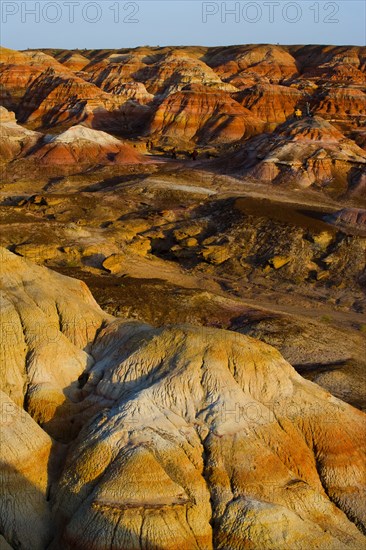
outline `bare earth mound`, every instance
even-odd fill
[[[121,164],[133,164],[143,162],[143,156],[136,151],[130,146],[104,132],[88,128],[80,125],[75,125],[57,136],[46,136],[44,145],[34,153],[33,158],[37,159],[42,164],[50,165],[97,164],[108,164],[112,163]]]

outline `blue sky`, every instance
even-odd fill
[[[19,49],[48,47],[61,48],[118,48],[142,45],[220,45],[258,43],[303,44],[343,44],[366,45],[366,2],[362,0],[342,0],[332,1],[300,0],[293,2],[286,0],[229,1],[173,0],[41,0],[37,1],[1,0],[1,44],[10,48]]]

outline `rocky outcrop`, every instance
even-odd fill
[[[28,90],[41,75],[49,72],[61,74],[65,77],[65,73],[72,74],[52,57],[41,52],[33,51],[19,52],[5,48],[0,48],[0,74],[1,78],[0,99],[0,103],[7,108],[16,112],[18,121],[21,121],[22,114],[20,105],[24,97]]]
[[[245,46],[236,46],[225,48],[213,48],[207,52],[205,59],[208,64],[213,68],[223,81],[229,82],[240,89],[245,88],[250,81],[255,82],[263,81],[269,83],[276,83],[298,76],[298,70],[295,59],[287,49],[286,47],[271,45],[247,45]]]
[[[320,117],[308,117],[298,120],[292,119],[279,126],[273,133],[255,137],[246,143],[242,148],[231,155],[228,162],[232,170],[264,182],[289,184],[301,188],[312,186],[321,188],[337,196],[350,192],[362,194],[361,186],[366,168],[366,158],[363,150],[352,141],[348,139],[336,128]]]
[[[69,69],[75,72],[78,72],[83,70],[85,66],[89,64],[89,59],[79,53],[75,52],[74,53],[70,52],[66,52],[56,56],[57,60]]]
[[[344,131],[350,131],[355,128],[362,127],[366,118],[366,94],[362,89],[356,88],[349,85],[339,88],[335,87],[326,89],[318,93],[318,97],[314,111],[318,115],[338,125]]]
[[[332,215],[328,217],[329,221],[337,225],[342,226],[349,226],[357,228],[366,231],[366,210],[362,209],[354,208],[346,208],[336,212]]]
[[[0,121],[2,124],[7,123],[16,123],[15,113],[12,112],[7,110],[5,107],[0,106]]]
[[[31,513],[40,527],[31,534],[32,547],[40,549],[49,538],[49,514],[45,496],[46,481],[44,466],[50,447],[49,431],[57,438],[73,437],[57,486],[54,480],[49,495],[53,526],[51,548],[82,548],[103,549],[107,547],[138,549],[146,547],[173,548],[240,548],[244,546],[280,548],[361,548],[365,540],[359,529],[365,522],[363,506],[365,416],[297,374],[274,348],[234,332],[184,326],[153,329],[150,325],[114,319],[103,314],[81,282],[65,278],[3,250],[5,308],[8,331],[2,340],[4,347],[3,390],[21,403],[23,398],[29,414],[45,429],[44,433],[25,412],[24,427],[17,428],[22,412],[12,419],[6,433],[11,448],[1,468],[10,470],[19,460],[28,473],[22,477],[8,477],[8,492],[17,483],[17,494],[22,495],[29,479],[39,498]],[[15,515],[7,514],[13,528],[1,531],[12,547],[27,536],[28,515],[24,504]],[[56,410],[44,406],[62,395],[74,404],[73,424],[62,406]],[[54,323],[53,341],[45,332]],[[42,452],[42,459],[34,461],[35,452]]]
[[[114,90],[118,93],[121,87],[126,83],[141,82],[145,82],[134,76],[139,74],[139,72],[148,66],[149,57],[153,54],[147,49],[139,48],[129,52],[117,52],[109,50],[106,52],[99,52],[102,54],[92,58],[89,64],[85,68],[85,76],[88,80],[107,92],[113,92]]]
[[[295,56],[304,79],[315,80],[318,84],[325,83],[345,84],[350,83],[357,85],[365,83],[365,48],[354,46],[314,46],[309,46],[295,47]]]
[[[0,417],[1,439],[1,482],[0,487],[1,509],[0,529],[4,538],[0,540],[1,548],[28,548],[34,550],[40,550],[45,548],[52,538],[52,523],[48,496],[50,471],[52,467],[51,460],[52,439],[37,424],[27,412],[13,402],[9,396],[0,390],[0,401],[1,413]]]
[[[178,92],[187,85],[201,85],[218,90],[229,92],[235,92],[237,88],[223,82],[219,75],[206,64],[197,57],[183,50],[171,51],[160,59],[153,75],[149,66],[145,71],[147,79],[143,71],[141,75],[144,81],[146,79],[148,90],[156,94],[169,94]]]
[[[227,94],[206,88],[200,85],[192,85],[187,89],[171,94],[160,104],[153,118],[149,131],[155,137],[160,136],[177,142],[220,143],[229,143],[257,133],[258,129],[264,126],[263,122],[252,115],[250,111],[242,106]]]
[[[1,356],[1,388],[18,406],[22,406],[26,398],[27,410],[41,426],[48,425],[47,431],[53,436],[67,439],[72,428],[78,424],[77,385],[77,378],[93,360],[86,350],[106,317],[96,304],[84,283],[51,272],[1,248],[2,269],[1,320],[2,343]],[[65,293],[63,298],[60,294],[62,287]]]
[[[106,112],[118,110],[119,106],[124,103],[124,99],[101,92],[99,88],[79,77],[72,71],[52,57],[41,52],[33,52],[15,53],[10,50],[2,49],[0,53],[0,73],[2,82],[1,101],[6,107],[15,111],[19,122],[25,123],[33,129],[48,128],[55,126],[66,125],[70,126],[82,120],[92,121],[96,124],[101,121]]]
[[[17,124],[14,113],[9,111],[5,108],[0,106],[0,122],[1,126],[0,141],[0,162],[9,162],[17,157],[23,156],[33,148],[42,137],[41,133],[31,131]]]
[[[108,91],[123,97],[127,100],[133,100],[139,104],[143,105],[151,103],[154,99],[154,95],[147,92],[145,85],[141,82],[129,82],[123,83],[118,79],[113,81],[107,85],[105,80],[103,83],[103,88],[108,88]]]
[[[275,84],[271,84],[263,82],[247,88],[237,95],[237,100],[253,114],[260,119],[268,123],[267,128],[274,129],[276,125],[282,123],[292,116],[296,108],[304,99],[304,92],[295,87],[286,86]]]
[[[104,365],[103,373],[95,366],[83,391],[96,392],[119,405],[110,409],[108,416],[101,414],[94,425],[83,430],[61,480],[57,510],[68,522],[61,540],[65,548],[72,548],[77,539],[100,549],[111,541],[106,525],[115,525],[114,542],[121,547],[140,548],[142,544],[167,548],[176,547],[177,541],[183,548],[240,548],[250,541],[258,546],[265,539],[274,547],[322,544],[331,547],[357,547],[362,539],[355,528],[348,529],[349,520],[328,500],[318,475],[339,504],[346,498],[348,507],[354,498],[342,496],[344,469],[325,448],[340,447],[325,416],[325,411],[334,414],[335,422],[352,411],[295,374],[273,349],[234,334],[209,330],[196,331],[185,328],[156,330],[128,325],[112,326],[99,336],[97,359]],[[359,464],[357,435],[351,428],[344,443],[348,448],[355,446],[354,460]],[[107,341],[118,357],[118,366],[105,367],[109,353]],[[98,465],[99,482],[90,481],[90,469],[82,466],[87,463]],[[323,458],[316,469],[313,452],[314,447]],[[278,532],[278,517],[289,526],[285,532]],[[360,430],[362,415],[357,412],[353,421]],[[307,439],[315,423],[317,427],[314,439]],[[118,433],[110,430],[111,423],[118,428]],[[329,469],[334,480],[327,482]],[[296,406],[302,416],[297,419]],[[170,524],[169,532],[163,527]]]
[[[52,67],[40,74],[27,89],[18,109],[18,119],[35,128],[53,127],[67,124],[69,126],[81,121],[88,121],[96,126],[106,112],[117,110],[124,101],[117,97],[101,92],[99,88],[74,75],[71,71],[67,74],[56,72]]]

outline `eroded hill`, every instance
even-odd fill
[[[36,149],[7,145],[8,140],[14,143],[14,129],[8,129],[2,137],[3,161],[23,159],[9,169],[37,176],[38,159],[57,166],[59,172],[76,162],[90,166],[136,161],[138,153],[167,156],[174,149],[180,158],[188,158],[195,148],[208,171],[224,170],[241,178],[253,177],[271,183],[318,189],[334,197],[355,197],[364,203],[366,174],[363,132],[366,114],[365,77],[365,47],[244,45],[219,48],[169,47],[82,51],[51,50],[15,52],[2,47],[0,54],[0,105],[15,113],[16,121],[24,126],[25,142],[30,142],[29,130],[41,132]],[[113,141],[103,133],[92,141],[105,144],[97,150],[75,134],[74,154],[61,137],[71,126],[77,135],[87,128],[112,134],[124,142]],[[138,151],[126,153],[127,146],[133,146]],[[219,161],[210,163],[211,156],[219,156]]]
[[[103,313],[82,282],[63,277],[2,249],[2,297],[5,315],[2,319],[2,403],[6,414],[2,416],[2,535],[11,547],[44,548],[140,549],[147,547],[196,549],[241,548],[249,543],[253,548],[304,548],[361,548],[365,540],[361,533],[364,523],[363,496],[365,415],[298,375],[275,349],[246,336],[215,329],[196,329],[182,325],[156,329],[146,324],[115,319]]]

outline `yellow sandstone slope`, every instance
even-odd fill
[[[27,508],[20,506],[2,529],[6,540],[12,547],[29,548],[52,548],[100,550],[105,549],[239,549],[243,547],[257,549],[361,549],[366,541],[360,531],[365,524],[364,497],[365,415],[298,375],[273,347],[234,332],[185,326],[157,328],[104,315],[83,284],[34,265],[4,250],[2,254],[4,299],[6,303],[2,374],[4,391],[32,414],[43,429],[25,412],[27,437],[22,437],[21,413],[12,428],[6,425],[7,447],[2,451],[3,499],[14,491],[14,478],[3,473],[23,468],[16,480],[20,500],[24,483],[39,488],[39,505],[33,508],[34,523],[42,524],[42,529],[34,529],[31,547],[23,524],[29,522]],[[49,460],[50,434],[54,437],[54,452],[62,463],[62,474],[57,476]],[[52,343],[43,328],[57,321]],[[48,462],[48,488],[43,480]],[[70,441],[67,448],[56,441]],[[43,407],[44,401],[55,405]]]

